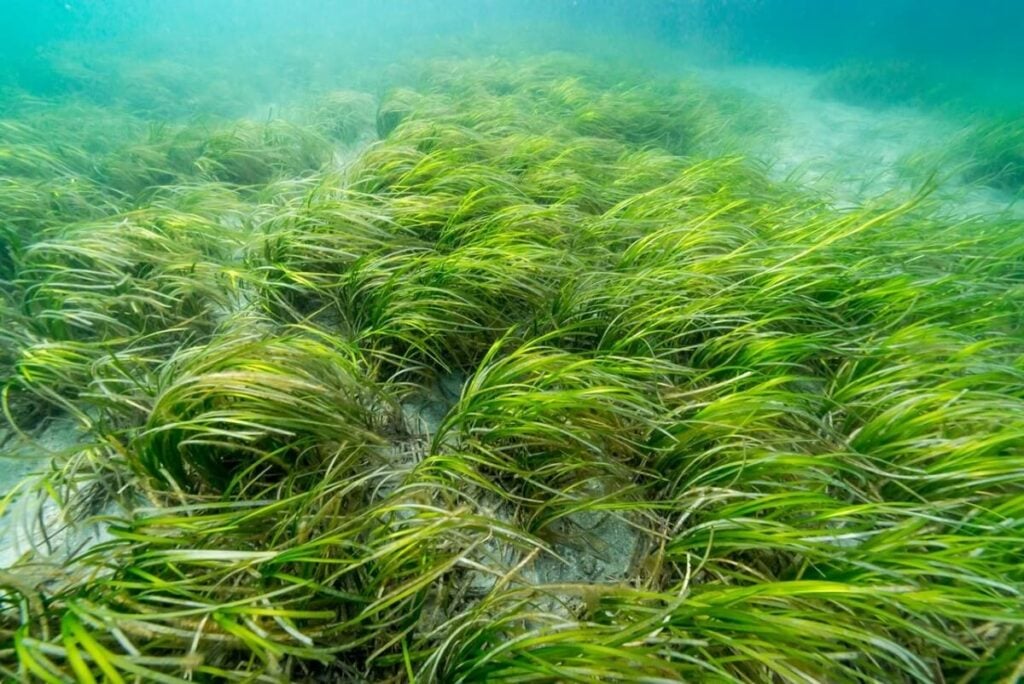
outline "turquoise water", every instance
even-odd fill
[[[956,95],[972,97],[972,106],[984,107],[987,102],[1020,106],[1024,97],[1024,63],[1019,46],[1024,9],[1010,1],[905,0],[846,3],[788,0],[627,2],[623,0],[516,1],[512,0],[387,2],[308,0],[296,3],[250,0],[160,2],[156,1],[9,0],[2,9],[3,81],[51,96],[97,86],[53,65],[62,53],[78,58],[78,51],[88,51],[84,66],[100,81],[117,77],[107,59],[172,60],[197,70],[195,86],[229,73],[240,83],[276,96],[317,79],[350,79],[366,63],[394,63],[399,57],[475,49],[492,54],[525,49],[603,45],[656,59],[658,49],[680,50],[692,59],[723,64],[754,63],[826,70],[847,63],[902,62],[927,72],[930,79],[958,85]]]

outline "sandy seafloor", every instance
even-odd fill
[[[699,76],[712,83],[742,90],[759,98],[777,115],[770,134],[746,154],[768,164],[772,178],[794,181],[825,193],[836,205],[861,204],[892,190],[912,190],[925,181],[923,174],[915,175],[909,169],[938,170],[935,198],[951,216],[1009,212],[1011,217],[1024,220],[1024,203],[1005,193],[982,185],[963,185],[951,160],[942,156],[966,126],[961,121],[913,107],[870,108],[819,97],[814,93],[821,75],[795,69],[768,67],[731,67],[698,71]]]
[[[962,130],[962,123],[911,107],[872,109],[821,98],[814,92],[819,77],[812,73],[786,68],[748,66],[697,70],[698,78],[758,97],[772,114],[770,134],[761,136],[744,154],[766,165],[772,178],[803,185],[829,198],[838,207],[864,203],[887,192],[911,192],[923,179],[905,170],[917,160],[918,168],[940,167],[939,186],[933,195],[951,218],[998,212],[1014,220],[1024,220],[1024,204],[1005,193],[979,186],[964,186],[953,170],[947,174],[940,155]],[[9,566],[32,547],[57,563],[103,536],[103,530],[94,525],[79,530],[66,527],[52,503],[42,492],[20,496],[16,502],[5,502],[0,510],[0,568]],[[74,421],[58,417],[39,429],[33,440],[0,433],[0,492],[9,493],[20,483],[28,491],[26,476],[49,469],[54,457],[75,446],[78,440]],[[569,576],[582,577],[621,572],[636,551],[637,537],[627,526],[604,522],[614,528],[600,530],[609,547],[597,554],[583,554],[570,560],[581,567],[553,570],[546,579],[560,581]],[[439,413],[443,406],[420,408],[425,413]],[[40,539],[40,522],[48,533]]]

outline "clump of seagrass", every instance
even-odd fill
[[[966,132],[957,146],[958,155],[967,162],[965,172],[968,179],[1019,195],[1024,191],[1024,117],[1018,116],[998,121],[979,124]]]
[[[857,105],[874,107],[919,106],[942,107],[952,104],[954,90],[948,82],[948,76],[944,78],[933,70],[907,60],[862,60],[843,63],[826,72],[815,90],[819,95]]]
[[[376,103],[372,95],[356,91],[342,90],[328,93],[318,99],[311,114],[311,119],[316,130],[326,137],[346,145],[351,145],[372,135],[375,125]]]
[[[219,339],[208,345],[183,350],[155,373],[152,408],[132,449],[143,468],[153,476],[167,479],[185,489],[202,483],[220,490],[266,476],[280,476],[294,469],[315,470],[334,453],[371,449],[382,442],[374,429],[388,422],[386,413],[388,401],[374,386],[371,371],[354,347],[324,337],[295,335],[278,338],[245,337]]]

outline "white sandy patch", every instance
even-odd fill
[[[49,421],[29,439],[15,435],[6,441],[0,464],[4,494],[18,488],[0,517],[0,568],[8,568],[17,561],[30,558],[34,563],[62,564],[76,553],[96,543],[106,536],[104,529],[95,523],[80,523],[67,519],[65,512],[41,485],[42,479],[56,457],[73,449],[81,443],[82,435],[76,422],[69,417],[59,417]]]
[[[911,107],[876,109],[852,105],[817,96],[815,90],[820,76],[795,69],[750,66],[700,70],[699,75],[709,82],[746,91],[759,98],[780,116],[780,122],[750,152],[751,156],[769,165],[773,179],[789,179],[825,192],[840,206],[861,203],[893,190],[912,191],[924,181],[923,173],[937,167],[941,184],[937,195],[952,215],[965,215],[1009,212],[1014,216],[1024,219],[1024,205],[1014,204],[1011,196],[993,189],[965,184],[957,176],[955,164],[947,155],[952,142],[965,131],[966,123]],[[907,172],[906,165],[916,163],[919,173]]]

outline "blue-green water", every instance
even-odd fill
[[[274,93],[293,88],[320,76],[326,80],[352,78],[367,64],[392,64],[402,57],[472,50],[493,54],[524,50],[601,47],[656,59],[660,50],[681,50],[688,59],[723,64],[752,63],[827,70],[846,63],[906,62],[936,81],[957,85],[953,96],[972,97],[972,106],[985,106],[982,95],[993,103],[1020,105],[1024,99],[1024,58],[1019,50],[1024,8],[1008,0],[981,0],[977,2],[908,0],[849,2],[806,0],[676,0],[636,2],[621,0],[478,0],[371,2],[367,0],[307,0],[291,4],[273,0],[161,1],[8,0],[1,9],[0,50],[5,63],[2,80],[41,94],[56,95],[88,87],[52,63],[61,54],[83,61],[99,81],[116,77],[107,59],[173,60],[197,69],[196,77],[222,78],[226,69],[241,83]]]

